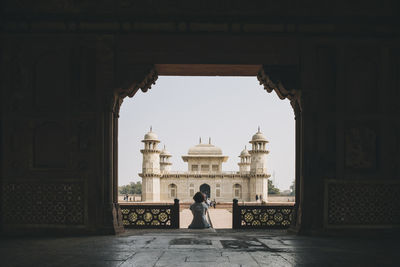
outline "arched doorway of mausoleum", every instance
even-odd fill
[[[207,198],[210,198],[210,191],[211,193],[210,186],[207,184],[202,184],[199,189],[201,190],[199,191],[205,194]]]

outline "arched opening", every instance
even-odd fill
[[[205,194],[207,198],[210,198],[211,194],[210,186],[207,184],[202,184],[201,186],[200,184],[199,191]]]
[[[263,196],[263,200],[267,200],[267,182],[263,180],[245,186],[241,185],[241,183],[232,184],[234,180],[229,184],[225,185],[224,181],[219,182],[217,175],[225,175],[220,165],[199,162],[198,164],[193,164],[189,166],[189,173],[200,175],[208,174],[208,172],[212,172],[214,176],[213,182],[204,183],[198,188],[203,192],[211,199],[222,198],[229,194],[228,201],[232,201],[232,197],[247,201],[253,200],[254,196]],[[260,71],[258,78],[267,91],[276,90],[274,91],[279,91],[278,95],[282,100],[286,97],[290,98],[290,102],[295,111],[297,115],[300,111],[297,99],[295,93],[292,91],[285,91],[285,89],[280,82],[281,81],[274,82],[264,73]],[[179,197],[181,200],[186,197],[187,201],[192,201],[191,197],[193,196],[196,191],[193,183],[187,183],[181,190]],[[264,152],[268,152],[269,146],[267,147],[265,142],[252,143],[252,150],[258,153]],[[255,168],[255,172],[259,175],[263,173],[267,174],[265,166],[257,165]],[[251,163],[251,157],[246,157],[239,162],[249,166]],[[171,182],[171,178],[178,177],[179,173],[171,171],[168,177]],[[157,150],[156,146],[151,144],[144,149],[151,150]],[[169,199],[171,199],[171,187],[167,186],[167,194]],[[244,107],[251,106],[252,100],[242,105]],[[162,196],[163,187],[161,183],[160,188],[160,195]],[[215,191],[211,192],[210,184],[214,187],[215,185]],[[164,159],[160,158],[160,164],[165,164]],[[160,112],[165,116],[164,109],[160,108]],[[244,169],[239,172],[251,174]],[[256,189],[258,184],[262,184],[261,189]],[[157,104],[152,107],[157,109]],[[155,165],[150,165],[153,170]],[[292,182],[295,175],[293,174],[291,183]],[[232,175],[239,173],[235,171]],[[189,129],[185,129],[186,134]],[[174,181],[174,185],[179,182]],[[162,197],[158,201],[163,201]],[[196,187],[199,185],[196,181]],[[219,92],[215,91],[215,95]],[[290,116],[294,116],[292,112]],[[296,177],[298,177],[298,173],[296,173]],[[153,182],[151,186],[155,186]],[[168,99],[166,96],[164,99]],[[155,182],[157,179],[153,179]],[[254,193],[251,193],[253,189]],[[219,129],[223,128],[217,127]]]
[[[169,184],[168,186],[169,198],[173,199],[177,198],[177,186],[174,184]]]
[[[240,199],[242,198],[242,186],[239,184],[234,184],[233,189],[233,198]]]
[[[195,193],[194,189],[194,185],[192,182],[189,186],[189,196],[192,197],[193,197]]]

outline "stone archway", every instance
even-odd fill
[[[133,97],[138,91],[147,92],[156,81],[159,75],[168,75],[183,76],[187,75],[196,76],[256,76],[259,82],[268,93],[275,91],[280,99],[289,99],[294,112],[296,127],[296,158],[295,175],[296,201],[294,213],[293,227],[300,230],[300,226],[302,211],[302,191],[303,185],[301,180],[302,166],[302,130],[304,126],[301,119],[303,107],[304,98],[299,87],[299,72],[298,67],[293,65],[287,66],[253,65],[189,64],[158,64],[154,65],[136,65],[133,67],[134,71],[129,75],[125,81],[119,81],[123,86],[114,90],[111,99],[112,121],[113,129],[111,136],[114,141],[112,145],[113,157],[112,164],[114,167],[114,175],[111,183],[113,190],[112,196],[114,209],[114,220],[118,220],[118,216],[117,191],[118,180],[117,175],[117,152],[118,120],[120,107],[125,97]],[[208,189],[205,193],[210,197],[210,190],[208,185]]]

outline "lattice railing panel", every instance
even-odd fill
[[[121,214],[122,212],[122,221],[125,228],[179,228],[179,201],[178,204],[170,205],[130,205],[120,204]]]
[[[4,184],[3,189],[3,216],[5,224],[45,224],[68,225],[79,225],[84,224],[84,212],[83,187],[81,183],[67,183],[14,183]]]
[[[234,203],[233,212],[233,221],[234,219],[233,228],[287,228],[291,225],[292,221],[293,213],[293,206],[257,206],[237,205],[236,207]]]
[[[368,226],[391,225],[400,225],[400,182],[386,181],[348,181],[328,180],[326,184],[327,197],[326,200],[326,210],[325,223],[329,226]]]

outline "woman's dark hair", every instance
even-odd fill
[[[205,199],[203,193],[201,192],[197,192],[193,197],[194,201],[198,203],[204,202]]]

